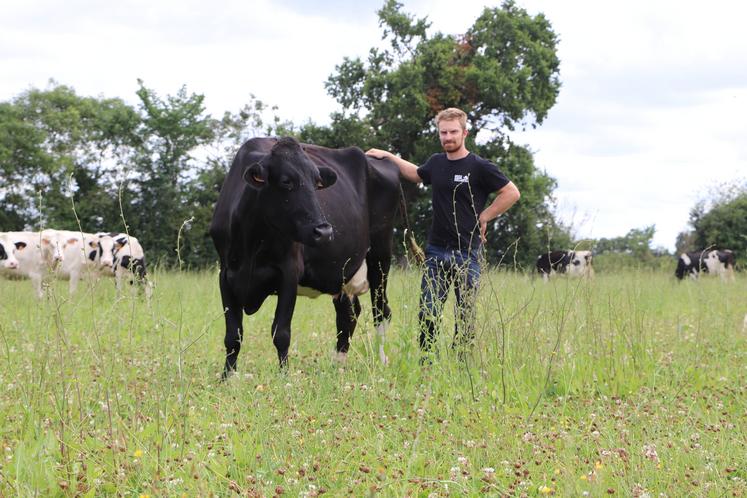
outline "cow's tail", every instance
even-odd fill
[[[423,250],[417,242],[415,238],[414,233],[410,225],[405,196],[401,183],[399,184],[400,195],[400,206],[405,222],[405,226],[406,226],[404,234],[406,243],[411,255],[419,265],[423,265],[425,261],[425,254]]]

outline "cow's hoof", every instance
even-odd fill
[[[345,364],[347,361],[347,352],[339,352],[339,351],[335,353],[333,357],[335,361],[341,364]]]
[[[230,380],[238,375],[237,370],[233,369],[231,370],[224,370],[221,375],[220,379],[220,383],[224,383],[230,381]]]

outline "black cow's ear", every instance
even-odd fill
[[[325,167],[320,167],[319,170],[321,178],[321,185],[317,187],[320,189],[326,188],[332,185],[336,182],[337,178],[336,173],[332,169]]]
[[[258,189],[263,188],[267,182],[267,167],[262,165],[259,163],[254,163],[245,169],[243,176],[244,181],[251,186]]]

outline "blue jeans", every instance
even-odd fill
[[[474,337],[475,306],[481,269],[478,258],[479,249],[463,250],[440,247],[428,244],[425,253],[425,272],[422,279],[419,316],[420,332],[419,343],[422,351],[430,351],[433,345],[437,325],[440,320],[444,304],[447,298],[450,287],[454,285],[455,299],[455,324],[454,347],[469,345]]]

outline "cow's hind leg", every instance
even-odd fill
[[[351,297],[344,293],[341,293],[333,298],[336,314],[337,338],[336,350],[338,359],[343,361],[346,359],[349,348],[349,342],[356,326],[358,317],[361,311],[361,307],[360,302],[357,296]]]
[[[388,303],[387,290],[388,274],[390,269],[391,255],[391,245],[388,245],[389,252],[385,251],[383,256],[380,254],[381,250],[375,252],[374,250],[370,251],[367,258],[368,272],[368,277],[370,288],[374,322],[378,338],[378,349],[380,360],[383,364],[387,364],[388,360],[384,348],[385,336],[390,323],[392,314]]]
[[[239,354],[243,337],[243,310],[236,300],[226,281],[224,269],[220,273],[219,281],[226,328],[224,343],[226,350],[226,357],[224,369],[222,375],[222,381],[236,371],[237,358]]]

